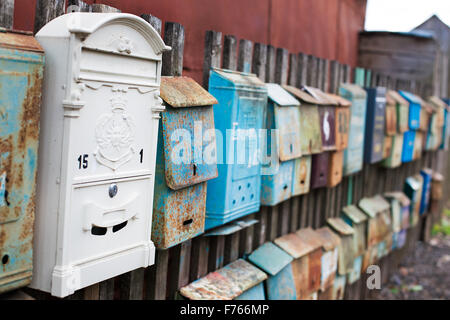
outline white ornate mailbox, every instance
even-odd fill
[[[56,18],[41,29],[36,36],[46,55],[40,137],[34,253],[33,287],[60,297],[66,296],[79,289],[140,267],[146,267],[154,263],[154,246],[150,239],[156,151],[160,112],[164,110],[159,94],[162,52],[169,49],[155,30],[144,20],[131,14],[109,13],[71,13]]]

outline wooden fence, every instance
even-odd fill
[[[437,152],[424,152],[421,158],[413,162],[402,164],[400,168],[389,169],[374,165],[364,165],[363,171],[348,177],[344,177],[341,183],[333,188],[322,188],[313,190],[308,194],[294,197],[273,207],[261,207],[260,211],[247,217],[258,220],[258,223],[229,235],[208,236],[202,235],[166,250],[157,250],[155,264],[145,269],[141,268],[77,291],[65,299],[173,299],[178,297],[177,293],[179,288],[251,252],[265,242],[304,227],[318,228],[324,225],[327,218],[339,216],[343,206],[356,203],[363,197],[396,190],[402,190],[406,177],[418,173],[421,168],[428,167],[446,174],[447,151]],[[337,93],[340,83],[353,81],[354,73],[351,66],[301,53],[290,53],[285,49],[237,38],[232,35],[222,36],[221,32],[207,31],[205,37],[203,86],[207,88],[210,67],[220,67],[228,69],[255,73],[263,81],[296,86],[307,85],[319,88],[328,92]],[[431,224],[437,220],[442,208],[442,204],[432,206],[432,212],[423,216],[417,226],[408,230],[407,243],[403,249],[394,251],[379,261],[383,283],[387,281],[389,274],[396,269],[403,256],[414,247],[416,240],[427,237]],[[184,29],[182,25],[172,22],[165,22],[163,38],[166,44],[172,47],[172,51],[164,53],[162,75],[181,76],[183,69]],[[385,86],[391,89],[401,89],[421,94],[421,84],[403,79],[393,79],[367,69],[363,81],[365,86]],[[367,291],[365,284],[366,277],[362,275],[361,279],[352,285],[347,285],[345,292],[345,299],[372,299],[377,290]],[[42,13],[36,23],[38,27],[62,13],[58,1],[38,1],[38,12]],[[143,13],[142,17],[161,32],[162,22],[154,16]],[[98,5],[94,8],[82,5],[83,11],[111,12],[119,10],[110,7]],[[48,294],[26,288],[28,294],[41,299],[55,299]],[[76,4],[83,5],[81,1],[70,1]]]

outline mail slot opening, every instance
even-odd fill
[[[284,185],[283,188],[285,190],[289,187],[286,185]]]
[[[294,145],[290,144],[290,151],[292,154],[293,150],[293,146]]]
[[[125,221],[125,222],[118,224],[114,226],[113,227],[112,232],[113,230],[113,233],[117,232],[122,229],[126,226],[128,221]]]
[[[6,254],[2,257],[2,264],[5,265],[9,262],[9,256],[10,255]]]
[[[107,232],[107,228],[103,227],[101,227],[93,226],[91,229],[91,233],[92,235],[101,236],[105,235]]]
[[[324,177],[324,173],[320,173],[320,175],[319,175],[321,178]]]
[[[193,175],[196,176],[197,171],[197,167],[194,163],[193,165]]]
[[[303,185],[305,182],[304,180],[301,180],[300,183],[301,184]]]
[[[245,201],[245,197],[243,196],[241,199],[242,203],[243,202]]]
[[[254,194],[251,194],[250,199],[253,199],[254,198]]]
[[[187,220],[186,219],[183,223],[183,226],[186,226],[192,224],[193,220],[192,218]]]
[[[8,192],[9,191],[5,190],[4,195],[4,199],[6,203],[7,206],[10,206],[10,202],[8,200]],[[6,181],[7,183],[7,180]]]
[[[232,203],[234,206],[236,204],[236,200],[233,200]]]

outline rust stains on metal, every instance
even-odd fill
[[[334,233],[332,231],[329,227],[325,227],[315,230],[315,231],[321,238],[322,246],[325,251],[330,251],[339,246],[340,244],[340,238]]]
[[[207,106],[219,103],[209,92],[202,88],[199,84],[189,77],[181,76],[183,77],[161,77],[160,96],[167,104],[175,108],[182,107]]]
[[[14,31],[2,32],[0,29],[0,47],[12,49],[19,49],[29,51],[33,51],[42,53],[44,52],[42,48],[34,37],[30,36],[33,33],[29,32],[18,31]]]
[[[283,88],[293,95],[302,102],[315,105],[321,104],[320,101],[319,101],[312,96],[306,92],[298,88],[288,85],[282,85]]]
[[[297,231],[296,230],[296,235],[303,241],[309,245],[314,249],[311,250],[315,250],[321,247],[322,247],[322,237],[311,228],[309,226],[308,228],[304,228]]]

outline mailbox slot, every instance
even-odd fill
[[[311,171],[311,156],[303,156],[294,160],[293,182],[292,187],[292,195],[294,196],[308,193],[310,189]]]

